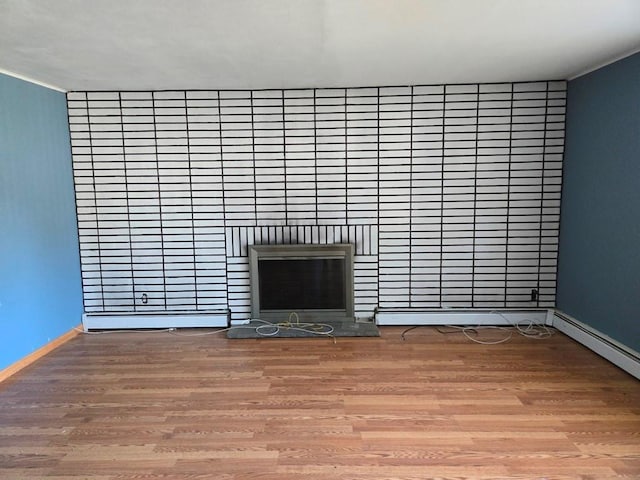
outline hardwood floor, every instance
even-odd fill
[[[487,346],[469,342],[462,334],[441,334],[434,328],[423,327],[401,336],[402,327],[381,327],[381,338],[293,339],[228,340],[221,335],[181,336],[170,333],[127,333],[78,336],[28,368],[0,384],[0,479],[168,480],[173,479],[341,480],[506,479],[585,479],[640,478],[640,382],[560,333],[542,341],[516,336],[508,343]],[[483,332],[485,339],[497,338],[502,332]]]

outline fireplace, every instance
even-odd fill
[[[253,245],[249,247],[250,282],[251,294],[251,318],[275,322],[288,320],[291,313],[295,312],[303,322],[319,322],[353,320],[354,316],[353,285],[353,245],[347,244],[315,245],[298,244],[294,245]]]

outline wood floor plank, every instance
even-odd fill
[[[151,332],[79,336],[0,384],[0,479],[170,480],[177,479],[266,480],[414,480],[421,479],[602,480],[640,478],[640,382],[560,333],[540,341],[514,335],[510,342],[491,346],[471,343],[461,334],[443,334],[431,326],[412,330],[402,340],[402,327],[383,327],[379,338],[338,338],[230,340],[220,335],[190,336]]]

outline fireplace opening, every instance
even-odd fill
[[[285,321],[292,312],[296,312],[301,320],[307,322],[317,322],[353,320],[353,246],[349,244],[334,244],[330,245],[254,245],[249,247],[251,299],[251,318],[269,321]]]

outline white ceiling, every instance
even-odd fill
[[[640,0],[0,0],[0,71],[64,90],[279,88],[489,82],[570,78],[640,50]]]

